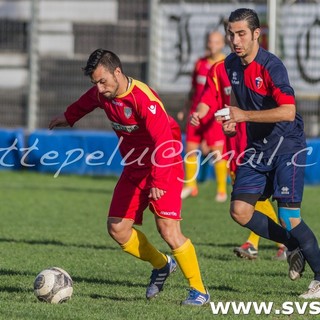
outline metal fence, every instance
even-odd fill
[[[171,85],[169,90],[161,86],[165,81],[156,82],[157,72],[163,74],[173,71],[178,63],[175,59],[162,61],[158,56],[161,50],[167,50],[173,58],[177,43],[171,43],[176,33],[177,20],[166,20],[166,11],[174,10],[174,16],[178,19],[188,12],[188,6],[192,6],[193,13],[203,10],[218,12],[226,8],[226,13],[236,6],[253,6],[267,16],[268,0],[255,1],[152,0],[0,0],[0,127],[27,127],[30,119],[30,101],[36,101],[35,128],[45,128],[52,116],[61,112],[83,92],[89,88],[90,84],[87,78],[83,76],[81,69],[90,53],[97,48],[101,47],[115,51],[121,58],[126,73],[136,78],[149,83],[158,91],[170,114],[175,115],[185,102],[190,84],[190,76],[194,60],[204,52],[202,46],[197,43],[185,67],[185,74]],[[306,132],[309,137],[320,136],[320,42],[319,3],[315,1],[279,1],[277,39],[278,53],[287,65],[297,94],[297,106],[305,121]],[[110,129],[108,122],[100,109],[78,123],[77,127],[103,130]],[[34,98],[30,100],[30,83],[35,72],[37,85]],[[193,26],[198,32],[195,36],[196,40],[203,39],[202,30],[203,18],[198,25]],[[32,51],[36,56],[36,69],[30,69],[33,60]],[[213,24],[219,18],[214,13],[208,17]],[[33,15],[32,8],[38,4],[38,15]],[[36,18],[36,35],[32,32],[35,20]],[[296,61],[300,57],[300,65]],[[299,19],[295,18],[299,12]],[[293,38],[298,34],[300,38]],[[180,87],[176,91],[171,89]]]

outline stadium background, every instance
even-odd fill
[[[102,47],[116,52],[123,62],[125,74],[146,82],[159,92],[168,112],[175,117],[176,113],[184,105],[190,85],[190,76],[195,60],[204,53],[204,35],[209,29],[222,29],[222,22],[235,7],[252,7],[260,14],[263,29],[262,44],[281,57],[288,68],[290,79],[296,92],[298,110],[303,116],[309,145],[314,149],[308,161],[316,164],[307,169],[307,182],[320,183],[320,77],[320,1],[211,1],[195,0],[191,1],[159,0],[91,0],[1,0],[0,5],[0,142],[1,169],[21,168],[21,158],[28,147],[38,140],[37,148],[28,154],[28,161],[35,164],[31,169],[56,172],[59,165],[42,166],[40,159],[43,154],[54,149],[59,152],[60,166],[71,148],[82,148],[87,155],[96,150],[102,150],[108,160],[116,145],[114,136],[109,133],[110,126],[103,112],[97,110],[75,125],[78,130],[60,130],[53,135],[46,130],[49,120],[60,112],[90,86],[88,79],[83,76],[81,69],[90,53],[97,48]],[[111,165],[87,167],[84,158],[67,168],[62,172],[86,174],[119,174],[119,161],[116,157]],[[7,153],[11,145],[13,152]]]

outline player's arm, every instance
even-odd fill
[[[284,121],[294,121],[296,112],[295,104],[289,103],[280,104],[277,108],[255,111],[257,110],[243,110],[239,108],[235,95],[232,90],[231,96],[230,105],[225,105],[225,108],[229,109],[229,114],[226,116],[218,116],[217,119],[218,121],[222,121],[226,124],[232,123],[247,122],[268,123],[272,123]],[[293,98],[289,96],[284,95],[284,99],[286,99],[290,102],[294,102]]]
[[[294,104],[283,104],[274,109],[265,110],[257,111],[246,111],[241,109],[237,107],[227,106],[226,107],[230,108],[230,118],[229,122],[245,122],[268,123],[273,123],[285,121],[294,121],[296,112],[296,108]]]
[[[200,120],[206,116],[210,109],[214,112],[219,109],[219,101],[218,97],[219,93],[218,84],[218,80],[215,75],[215,64],[209,71],[206,79],[206,83],[203,90],[199,104],[197,106],[196,112],[193,113],[190,118],[190,123],[195,126],[200,126]]]
[[[76,101],[67,107],[65,112],[55,117],[50,121],[49,125],[49,129],[53,129],[55,127],[65,127],[69,126],[72,127],[76,122],[99,106],[100,102],[98,98],[98,93],[96,87],[92,87]]]
[[[64,113],[58,115],[51,120],[49,124],[49,129],[51,130],[56,127],[66,127],[70,126],[64,114]]]
[[[203,103],[199,103],[197,106],[196,112],[193,112],[191,115],[189,120],[192,125],[195,126],[199,126],[200,124],[200,120],[204,117],[206,116],[210,109],[210,108],[207,104]]]

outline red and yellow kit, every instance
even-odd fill
[[[192,142],[199,143],[203,140],[206,140],[208,146],[213,146],[217,144],[224,144],[225,140],[225,137],[222,131],[221,124],[215,121],[214,112],[210,110],[208,114],[201,120],[201,125],[197,127],[192,126],[188,123],[186,130],[186,142]],[[192,87],[193,91],[192,102],[190,110],[190,114],[196,111],[197,106],[201,99],[202,93],[206,85],[208,73],[211,69],[213,65],[214,61],[206,57],[199,59],[196,63],[192,78]]]
[[[119,139],[119,150],[123,158],[124,170],[115,189],[112,202],[110,207],[109,216],[132,219],[138,224],[142,224],[142,212],[151,203],[150,209],[161,217],[175,219],[180,219],[181,203],[180,195],[183,183],[183,162],[180,154],[182,150],[180,129],[176,122],[168,116],[161,101],[156,93],[144,83],[132,79],[132,83],[129,89],[123,94],[109,100],[99,93],[96,86],[92,87],[75,102],[68,107],[64,115],[71,126],[82,117],[96,108],[102,108],[111,122],[112,127]],[[160,200],[154,201],[148,199],[149,191],[153,186],[166,191],[165,195]]]
[[[200,102],[204,103],[210,107],[210,112],[215,113],[219,109],[223,108],[225,105],[230,105],[231,85],[226,72],[223,60],[213,65],[208,74],[206,84],[201,97]],[[232,155],[230,152],[230,169],[232,172],[236,172],[237,164],[241,163],[241,155],[245,148],[247,144],[246,130],[246,126],[245,122],[237,124],[237,134],[233,137],[226,137],[226,151],[228,152],[232,151]]]

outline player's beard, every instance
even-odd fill
[[[114,90],[112,92],[110,91],[104,94],[104,97],[108,99],[108,100],[112,100],[113,99],[117,96],[119,88],[119,83],[115,76],[113,76],[114,84]]]

